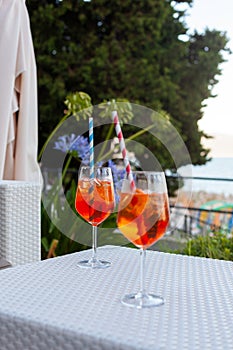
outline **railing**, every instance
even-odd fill
[[[228,234],[233,232],[233,201],[232,203],[232,209],[230,206],[228,210],[221,209],[217,209],[213,208],[209,209],[201,207],[188,207],[180,205],[170,205],[172,212],[176,211],[175,215],[179,218],[180,217],[179,227],[173,226],[170,227],[170,232],[175,231],[179,231],[189,236],[192,236],[197,234],[204,235],[211,231],[224,231]],[[196,176],[192,177],[187,176],[185,177],[173,175],[167,177],[169,181],[169,178],[185,181],[186,180],[219,181],[229,182],[233,182],[233,178],[227,178],[205,177]],[[221,220],[219,219],[217,223],[213,219],[212,221],[214,215],[218,215],[221,216]],[[204,220],[202,219],[203,213],[205,213],[206,219]]]
[[[206,213],[226,215],[229,217],[229,220],[232,220],[233,215],[233,211],[229,211],[213,209],[207,209],[191,207],[176,206],[170,205],[171,209],[175,208],[178,212],[176,215],[180,215],[183,219],[183,225],[182,229],[179,224],[179,228],[170,226],[170,230],[178,230],[182,231],[190,236],[197,234],[205,235],[209,231],[214,231],[219,230],[227,232],[225,233],[229,233],[233,230],[233,226],[231,222],[227,225],[218,225],[208,219],[204,220],[200,219],[200,213],[204,212]],[[179,209],[180,210],[185,210],[189,213],[195,212],[198,215],[186,214],[179,214]]]

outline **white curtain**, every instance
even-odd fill
[[[9,180],[20,180],[40,182],[41,178],[40,169],[37,160],[38,134],[38,112],[37,89],[37,75],[35,57],[28,13],[24,0],[0,0],[0,180],[4,179]]]

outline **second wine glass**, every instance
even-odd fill
[[[115,205],[113,181],[111,168],[107,167],[95,167],[94,172],[94,178],[91,177],[91,167],[85,166],[81,167],[76,194],[75,205],[76,210],[88,223],[92,225],[92,256],[89,260],[85,260],[78,262],[78,266],[92,268],[105,268],[110,266],[110,262],[97,259],[97,226],[101,224],[105,220],[106,220],[113,211]]]
[[[135,185],[133,192],[130,185],[130,180],[127,173],[123,183],[120,198],[118,216],[117,220],[119,229],[127,239],[140,249],[140,288],[138,292],[125,295],[122,299],[122,303],[131,307],[142,308],[157,306],[161,305],[165,302],[162,297],[146,292],[144,280],[145,276],[145,261],[146,249],[151,246],[164,235],[169,221],[169,207],[166,182],[164,172],[135,171],[133,174]]]

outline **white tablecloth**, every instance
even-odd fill
[[[135,249],[110,246],[97,250],[100,257],[111,260],[112,264],[111,268],[100,270],[88,270],[77,267],[77,261],[90,255],[90,250],[27,265],[0,270],[0,350],[54,350],[101,350],[130,350],[134,349],[173,350],[199,349],[208,350],[233,350],[233,263],[216,260],[198,258],[148,251],[146,265],[146,286],[149,291],[163,296],[166,300],[164,305],[156,308],[139,310],[122,305],[119,299],[127,292],[137,291],[139,279],[138,266],[140,253]]]

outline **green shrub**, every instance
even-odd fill
[[[200,236],[190,239],[185,247],[182,251],[176,251],[176,253],[179,253],[192,256],[196,256],[216,259],[225,260],[229,260],[233,261],[233,236],[228,237],[225,233],[219,232],[215,232],[206,236]]]

